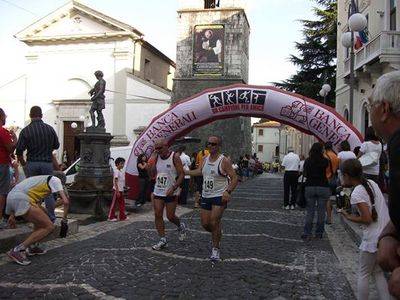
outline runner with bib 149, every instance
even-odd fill
[[[215,261],[221,261],[220,254],[221,226],[221,220],[224,210],[231,199],[231,194],[238,183],[238,179],[229,159],[220,153],[222,143],[222,139],[217,136],[210,136],[207,143],[209,154],[203,160],[203,164],[195,170],[185,170],[185,174],[193,176],[203,176],[203,185],[201,205],[201,223],[205,230],[212,233],[212,250],[210,260]]]

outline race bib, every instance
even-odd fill
[[[161,173],[162,174],[158,174],[156,180],[156,187],[163,190],[167,188],[168,184],[168,178],[167,174]]]
[[[203,187],[204,191],[208,192],[212,192],[214,189],[214,178],[210,177],[205,177],[203,183]]]

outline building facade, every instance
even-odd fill
[[[144,39],[144,35],[137,29],[84,5],[77,1],[72,1],[29,26],[16,34],[16,38],[28,46],[26,73],[0,89],[0,95],[2,106],[6,107],[9,118],[16,126],[22,127],[29,123],[29,110],[32,105],[42,106],[45,121],[54,127],[60,139],[61,145],[58,155],[59,160],[66,150],[69,161],[73,161],[79,147],[76,135],[85,127],[90,125],[89,110],[91,103],[88,92],[97,80],[94,75],[95,70],[101,70],[107,83],[106,88],[106,106],[103,111],[107,131],[113,135],[112,145],[126,145],[133,141],[150,122],[152,118],[168,108],[171,100],[172,80],[175,70],[175,63]]]
[[[354,2],[358,7],[359,12],[366,17],[368,22],[366,30],[368,41],[357,46],[354,55],[354,78],[353,125],[364,135],[365,129],[370,126],[369,113],[367,109],[368,99],[370,95],[378,77],[388,72],[400,69],[400,19],[398,7],[400,0],[382,0],[378,1],[368,0],[359,0]],[[343,47],[341,43],[342,36],[348,29],[347,21],[350,15],[352,2],[351,0],[338,0],[337,45],[337,67],[336,90],[336,110],[348,120],[350,111],[349,107],[350,89],[349,81],[351,69],[350,55],[349,50]]]

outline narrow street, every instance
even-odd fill
[[[354,263],[354,253],[346,253],[347,249],[356,249],[356,245],[339,245],[339,250],[333,251],[342,240],[337,234],[347,234],[339,230],[340,224],[333,224],[338,230],[327,229],[328,233],[322,240],[305,242],[301,240],[304,212],[300,210],[282,210],[282,178],[268,174],[243,182],[233,194],[233,199],[223,216],[223,238],[221,248],[222,262],[212,264],[208,258],[211,248],[210,235],[200,227],[199,210],[179,209],[183,213],[182,220],[187,223],[189,230],[185,241],[179,241],[176,230],[171,224],[167,224],[168,248],[164,251],[155,252],[150,247],[158,240],[150,211],[136,220],[130,220],[125,224],[96,223],[85,239],[83,231],[78,238],[71,237],[63,241],[64,245],[56,247],[43,256],[32,258],[32,264],[24,267],[11,262],[0,266],[0,299],[208,299],[355,299],[350,283],[355,274],[344,274],[355,269],[348,264],[348,271],[341,267],[345,261]],[[344,241],[350,238],[343,236]]]

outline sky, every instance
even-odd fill
[[[250,42],[249,84],[266,85],[284,80],[296,73],[296,68],[287,60],[291,54],[298,54],[294,47],[296,41],[300,42],[303,38],[301,31],[302,27],[298,19],[304,19],[311,20],[315,19],[312,9],[317,5],[314,0],[248,0],[249,8],[246,13],[251,27]],[[80,0],[83,4],[128,24],[136,28],[143,33],[145,39],[175,62],[176,44],[176,20],[179,0]],[[0,72],[0,87],[10,81],[24,74],[26,46],[13,36],[17,33],[68,2],[67,0],[0,0],[0,65],[2,72]]]

